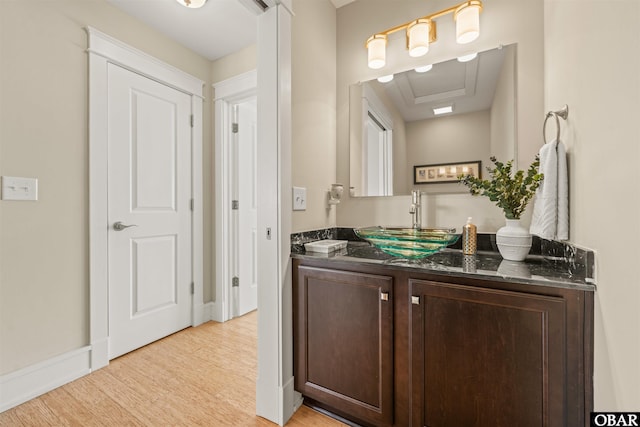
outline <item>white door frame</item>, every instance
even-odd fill
[[[291,51],[292,0],[276,0],[276,4],[258,17],[258,130],[259,134],[258,153],[258,275],[260,282],[258,289],[258,372],[256,388],[256,413],[280,425],[284,425],[302,402],[301,395],[293,390],[292,288],[291,283],[290,252],[291,214],[292,209],[291,190]],[[267,238],[267,229],[272,231]]]
[[[191,95],[194,121],[192,133],[192,180],[191,184],[194,207],[192,214],[192,279],[194,283],[192,326],[202,323],[203,313],[203,220],[202,197],[202,136],[203,82],[192,76],[143,52],[121,42],[91,27],[87,27],[89,62],[89,229],[90,267],[89,271],[90,311],[91,371],[106,366],[109,362],[108,341],[109,337],[108,322],[108,204],[107,191],[108,187],[107,156],[108,145],[107,132],[107,107],[106,103],[108,86],[107,64],[112,63]]]
[[[230,130],[228,124],[232,115],[231,106],[234,102],[257,94],[257,73],[255,69],[232,78],[214,84],[215,115],[215,217],[214,238],[216,254],[215,258],[215,299],[212,312],[212,320],[223,322],[232,318],[231,308],[232,252],[234,246],[232,242],[232,217],[231,213],[232,191],[232,155],[229,142],[231,138]]]

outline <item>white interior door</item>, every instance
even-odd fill
[[[192,308],[191,273],[192,256],[191,251],[191,96],[115,65],[108,64],[108,216],[109,228],[108,245],[109,267],[109,358],[114,358],[191,325]]]
[[[234,145],[237,149],[237,198],[239,205],[237,212],[237,241],[236,253],[238,282],[232,287],[233,316],[240,316],[257,309],[257,196],[256,192],[257,182],[257,165],[256,161],[257,143],[257,101],[255,95],[234,105],[234,115],[238,130],[234,134]]]
[[[381,121],[375,118],[371,112],[367,116],[367,120],[365,124],[365,139],[363,142],[363,183],[367,196],[387,196],[392,195],[393,189],[393,172],[392,131],[384,126]]]

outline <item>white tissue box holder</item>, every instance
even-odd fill
[[[348,241],[344,240],[321,240],[313,242],[305,243],[304,246],[306,251],[310,252],[329,253],[343,249],[347,247]]]

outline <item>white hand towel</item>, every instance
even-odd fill
[[[567,172],[566,151],[563,143],[555,140],[542,146],[539,154],[540,160],[540,172],[544,174],[544,179],[537,190],[534,200],[534,209],[530,228],[530,232],[542,238],[553,240],[567,240],[569,231],[568,219],[568,179]]]

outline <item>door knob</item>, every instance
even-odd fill
[[[134,224],[130,225],[126,225],[119,221],[115,223],[114,222],[113,228],[117,231],[121,231],[128,228],[132,227],[136,227],[138,226]]]

